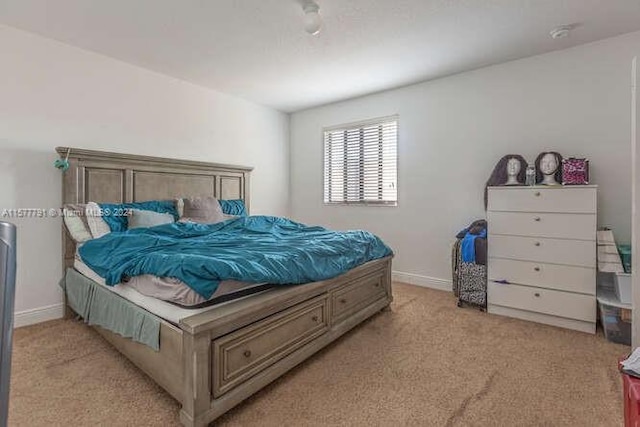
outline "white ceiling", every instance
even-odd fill
[[[0,0],[0,23],[36,33],[191,82],[289,112],[403,85],[588,42],[640,29],[640,0],[317,0],[325,26],[317,37],[303,31],[301,5],[295,0]],[[554,40],[548,36],[554,26],[572,23],[581,24],[567,39]]]

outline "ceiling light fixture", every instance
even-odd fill
[[[302,6],[305,15],[304,18],[304,27],[306,32],[312,35],[317,35],[320,31],[322,24],[322,19],[319,13],[319,5],[312,0],[310,0],[303,3]]]
[[[570,33],[575,27],[575,25],[562,25],[551,30],[549,34],[554,39],[559,39],[567,37]]]

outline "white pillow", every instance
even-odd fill
[[[177,213],[178,213],[178,218],[179,218],[183,217],[184,211],[184,202],[182,198],[176,198],[174,201]]]
[[[98,238],[103,236],[111,232],[109,225],[104,220],[101,215],[101,209],[97,203],[93,202],[87,203],[85,214],[87,219],[87,222],[93,238]]]
[[[68,204],[63,207],[63,219],[65,226],[71,237],[76,243],[81,243],[93,238],[86,222],[85,211],[85,205],[78,205]]]
[[[131,214],[128,218],[128,229],[143,228],[152,227],[175,222],[174,216],[169,213],[162,213],[146,210],[131,209]]]

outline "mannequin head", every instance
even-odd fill
[[[507,182],[506,180],[505,185],[519,185],[523,183],[518,181],[518,175],[522,169],[522,165],[518,159],[514,157],[510,157],[507,161],[506,168]]]
[[[510,185],[523,185],[525,181],[527,162],[521,155],[513,154],[505,155],[499,160],[485,186],[485,210],[487,206],[487,187],[491,186]]]
[[[539,154],[535,161],[536,169],[536,183],[546,185],[558,185],[562,180],[561,176],[562,172],[560,166],[562,162],[562,156],[556,152],[544,152]]]
[[[540,162],[540,168],[543,175],[553,175],[556,171],[559,165],[555,155],[551,153],[546,153],[542,158]]]

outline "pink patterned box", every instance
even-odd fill
[[[585,158],[566,158],[562,160],[562,185],[585,185],[589,183],[589,160]]]

